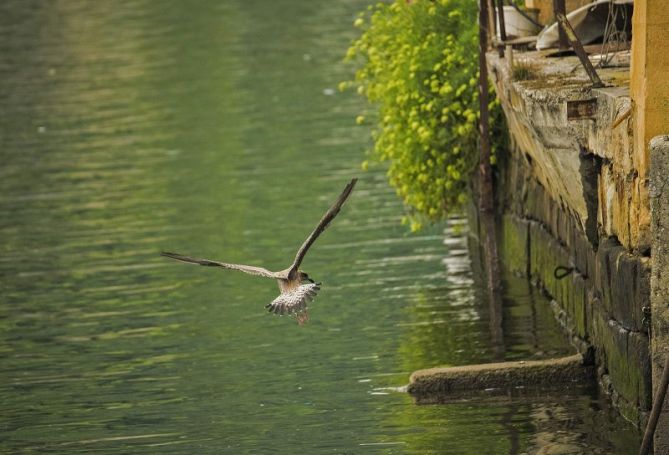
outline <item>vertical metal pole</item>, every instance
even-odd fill
[[[488,37],[487,19],[488,17],[488,0],[479,0],[479,88],[479,105],[480,109],[479,130],[479,134],[480,166],[489,161],[490,155],[489,128],[489,118],[488,105],[489,101],[488,78],[486,56]]]
[[[488,105],[489,101],[488,75],[486,58],[487,44],[487,0],[479,0],[479,104],[480,110],[479,131],[480,135],[479,140],[479,210],[482,221],[482,234],[484,250],[484,261],[486,265],[488,291],[489,295],[491,311],[491,333],[495,341],[495,346],[501,346],[495,335],[501,333],[501,302],[498,291],[500,286],[497,247],[495,235],[494,214],[494,197],[492,172]],[[496,314],[500,317],[492,318]]]
[[[669,355],[666,360],[661,380],[659,385],[655,393],[655,397],[653,405],[640,450],[638,455],[645,455],[649,454],[657,424],[665,399],[669,382]]]
[[[487,37],[488,49],[492,48],[494,44],[494,39],[497,35],[497,27],[495,15],[495,11],[494,0],[487,0],[488,16],[488,30]]]
[[[504,0],[497,0],[497,11],[499,23],[499,33],[501,42],[498,51],[500,57],[504,57],[504,48],[507,37],[506,36],[506,32],[504,16],[504,10],[503,8],[504,4]]]
[[[554,15],[557,19],[558,15],[566,16],[565,0],[553,0],[553,5]],[[565,31],[560,27],[558,27],[559,39],[559,49],[563,51],[569,49],[567,37]]]

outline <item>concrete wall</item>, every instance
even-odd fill
[[[653,383],[657,388],[669,351],[669,136],[659,136],[652,140],[650,146],[650,177],[649,192],[651,203],[652,264],[651,285],[652,334],[652,355]],[[669,426],[669,399],[665,399],[663,411],[660,418],[655,436],[655,454],[669,454],[669,434],[666,430]]]
[[[543,53],[530,52],[516,55],[515,59],[534,67],[538,74],[534,80],[514,81],[506,59],[500,59],[494,54],[487,55],[498,95],[502,103],[514,146],[517,150],[531,159],[532,172],[553,199],[560,202],[573,214],[583,229],[595,243],[598,236],[615,236],[629,251],[640,251],[648,255],[650,221],[646,185],[646,157],[633,154],[633,123],[629,118],[613,128],[614,121],[632,105],[627,84],[629,76],[629,69],[599,69],[600,77],[610,86],[594,90],[575,56],[557,59],[545,57]],[[590,100],[594,110],[593,116],[572,120],[567,114],[567,102]]]

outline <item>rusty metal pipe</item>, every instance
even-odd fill
[[[664,402],[669,384],[669,356],[668,354],[665,364],[661,380],[657,389],[650,416],[646,428],[642,444],[639,451],[639,455],[648,455],[652,445],[653,438]]]
[[[597,73],[594,67],[590,61],[581,43],[571,25],[564,14],[559,13],[555,15],[559,25],[559,29],[564,31],[570,44],[574,50],[595,88],[603,87],[604,85]]]

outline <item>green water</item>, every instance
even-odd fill
[[[381,170],[359,171],[370,132],[352,121],[365,106],[355,96],[332,91],[352,71],[340,60],[355,31],[351,25],[365,1],[82,1],[4,0],[0,10],[0,453],[416,453],[632,453],[639,436],[617,417],[596,390],[526,397],[465,400],[441,406],[419,406],[395,388],[406,384],[411,371],[439,364],[456,365],[494,360],[548,357],[570,353],[545,302],[524,281],[508,277],[503,341],[489,336],[489,315],[469,266],[463,221],[457,219],[412,236],[399,224],[403,211]],[[266,313],[263,307],[278,294],[274,282],[238,273],[190,266],[161,258],[157,253],[166,250],[277,269],[287,266],[301,242],[350,177],[362,178],[343,211],[306,257],[303,268],[324,284],[305,326]]]

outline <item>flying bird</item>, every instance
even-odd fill
[[[350,195],[358,179],[354,178],[347,185],[334,203],[323,216],[318,224],[299,248],[292,263],[288,268],[274,272],[261,267],[247,265],[227,263],[190,257],[170,252],[161,252],[163,256],[187,263],[236,270],[252,275],[275,279],[278,284],[280,291],[279,296],[266,306],[269,312],[280,315],[287,314],[291,315],[295,314],[300,325],[308,319],[307,310],[307,304],[312,301],[320,289],[321,283],[316,282],[305,272],[299,268],[305,256],[313,244],[337,215],[344,203]]]

